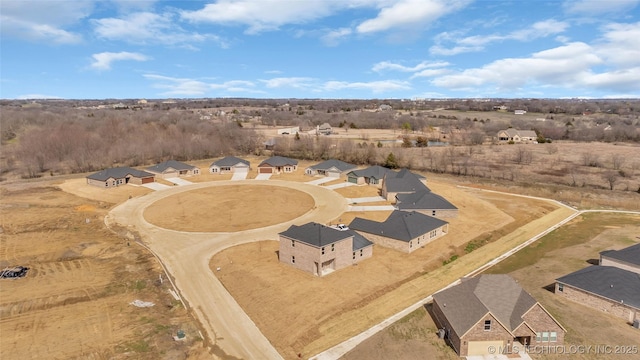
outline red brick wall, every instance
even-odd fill
[[[523,317],[526,323],[536,332],[557,332],[557,340],[554,342],[536,342],[535,333],[531,340],[531,345],[558,345],[563,344],[565,332],[553,319],[547,312],[545,312],[540,304],[536,304],[533,308],[528,311]]]
[[[317,267],[316,263],[321,264],[334,258],[334,270],[338,270],[350,265],[353,263],[352,256],[352,237],[334,243],[333,252],[331,245],[325,246],[325,254],[322,256],[322,249],[310,245],[300,241],[295,240],[295,246],[291,246],[292,239],[280,235],[279,254],[279,261],[312,274],[316,274]],[[292,262],[292,256],[295,256],[295,263]]]
[[[593,308],[599,310],[606,312],[621,318],[630,323],[636,318],[640,317],[640,311],[629,306],[601,297],[567,285],[563,285],[563,291],[559,291],[559,283],[556,283],[555,293],[569,299]]]
[[[504,347],[511,344],[510,343],[513,339],[512,335],[496,320],[494,316],[489,313],[474,325],[461,339],[460,352],[459,356],[467,356],[468,352],[468,341],[491,341],[504,340]],[[491,330],[487,331],[484,330],[484,324],[485,320],[491,320]]]

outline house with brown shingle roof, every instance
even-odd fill
[[[563,344],[566,331],[553,316],[512,278],[507,275],[485,275],[462,279],[461,283],[433,295],[432,315],[436,324],[446,340],[460,356],[489,355],[514,352],[514,347],[519,348],[523,345],[538,346],[554,346]]]

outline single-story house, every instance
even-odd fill
[[[318,276],[322,276],[343,268],[357,263],[372,256],[373,248],[373,243],[354,231],[349,230],[343,231],[316,223],[308,223],[300,226],[293,225],[279,235],[279,261],[290,265],[296,268]]]
[[[427,189],[423,189],[412,193],[398,193],[396,196],[396,209],[403,211],[415,211],[438,218],[455,218],[458,214],[458,208],[443,197],[434,193]]]
[[[332,134],[332,128],[330,124],[328,123],[324,123],[321,125],[317,126],[316,132],[318,133],[316,134],[328,135]]]
[[[305,171],[306,174],[311,176],[320,175],[339,178],[343,173],[348,172],[356,168],[356,165],[350,164],[340,160],[331,159],[309,167]]]
[[[277,142],[275,138],[271,138],[264,142],[263,141],[263,146],[264,144],[266,150],[273,150],[275,147]]]
[[[273,174],[290,173],[296,171],[298,162],[297,160],[279,156],[275,156],[265,160],[258,165],[258,173],[269,173]]]
[[[555,290],[556,294],[590,307],[609,313],[631,323],[635,320],[640,320],[640,243],[620,250],[608,250],[600,253],[600,265],[590,266],[556,279]]]
[[[525,110],[514,110],[514,114],[517,115],[523,115],[527,113],[527,111]]]
[[[381,222],[356,217],[349,225],[349,229],[354,230],[363,235],[368,239],[379,245],[400,251],[410,253],[423,246],[445,235],[448,231],[448,222],[413,211],[412,212],[398,211],[397,210],[392,212],[386,220]]]
[[[129,183],[139,185],[155,182],[155,174],[127,167],[117,167],[113,168],[105,169],[101,171],[87,176],[87,184],[106,188],[115,187]]]
[[[497,135],[499,141],[503,141],[524,142],[530,142],[537,141],[537,135],[535,131],[531,130],[519,130],[511,128],[499,131]]]
[[[164,162],[163,162],[145,169],[147,171],[156,174],[162,178],[171,178],[183,176],[191,176],[200,174],[200,170],[198,167],[174,160],[169,160]]]
[[[388,200],[392,202],[396,200],[396,194],[402,194],[413,193],[418,191],[425,190],[430,191],[428,187],[425,185],[426,179],[424,176],[413,173],[406,169],[403,169],[398,172],[390,171],[385,174],[381,191],[381,195]]]
[[[433,295],[432,314],[435,322],[445,339],[461,357],[510,353],[514,347],[520,348],[520,344],[532,346],[554,346],[563,344],[566,331],[556,319],[512,278],[507,275],[486,275],[461,279],[461,283]]]
[[[384,177],[386,173],[393,170],[380,166],[376,165],[365,169],[354,170],[346,174],[348,182],[354,183],[359,185],[366,184],[371,185],[375,185],[379,188],[381,188]]]
[[[209,168],[209,172],[213,174],[219,174],[232,173],[239,172],[248,173],[250,169],[250,162],[246,160],[232,156],[228,156],[221,159],[215,161],[211,164]]]

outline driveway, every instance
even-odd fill
[[[350,186],[352,186],[356,185],[356,184],[348,182],[343,182],[345,183],[341,183],[332,185],[325,186],[325,188],[330,189],[335,189],[342,188]]]
[[[315,207],[300,217],[283,223],[262,228],[232,233],[219,233],[185,232],[163,229],[147,222],[142,215],[146,207],[159,200],[181,192],[217,186],[238,185],[236,181],[215,181],[175,187],[128,200],[114,208],[104,219],[107,226],[119,225],[139,235],[142,241],[160,260],[175,280],[175,285],[193,313],[201,323],[212,346],[225,354],[218,354],[222,358],[231,357],[246,359],[282,359],[280,355],[216,277],[209,267],[209,262],[213,255],[227,248],[244,243],[277,238],[277,234],[287,229],[290,225],[316,221],[320,223],[326,223],[338,217],[346,210],[347,204],[342,196],[325,188],[302,183],[277,180],[267,182],[248,180],[240,184],[268,186],[273,185],[284,186],[307,193],[314,198]]]
[[[154,190],[159,190],[170,189],[171,187],[167,185],[155,182],[151,183],[144,184],[141,186]]]
[[[392,205],[377,205],[367,206],[349,205],[348,209],[350,210],[348,211],[384,211],[395,210],[395,207]]]
[[[352,198],[348,198],[346,199],[349,204],[356,204],[372,202],[386,201],[386,199],[380,196],[374,196],[372,197],[368,197]]]
[[[166,180],[173,183],[177,185],[188,185],[193,184],[193,183],[187,180],[181,178],[175,177],[171,177],[173,178],[168,178],[164,179]]]
[[[305,183],[312,185],[319,185],[324,183],[333,181],[338,179],[339,178],[331,177],[323,177],[319,178]]]
[[[260,173],[256,176],[255,180],[269,180],[272,175],[271,173]]]
[[[247,178],[248,172],[237,172],[237,171],[233,173],[231,180],[236,181],[244,180]]]

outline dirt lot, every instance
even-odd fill
[[[158,201],[144,211],[145,219],[151,223],[164,228],[182,231],[209,232],[226,232],[239,231],[264,227],[294,219],[305,213],[314,206],[313,198],[305,193],[283,187],[271,186],[266,191],[264,186],[243,184],[208,188],[184,192]]]
[[[211,267],[223,266],[225,271],[216,275],[263,332],[286,358],[291,358],[300,353],[306,358],[368,327],[420,299],[491,258],[492,254],[499,254],[514,246],[513,239],[528,234],[526,227],[511,238],[505,235],[536,218],[547,215],[554,221],[571,213],[546,202],[462,189],[446,184],[433,183],[429,185],[461,209],[459,217],[450,221],[450,234],[408,255],[381,247],[375,247],[373,258],[324,278],[317,278],[279,263],[275,253],[278,248],[278,241],[267,241],[238,246],[218,253],[211,261]],[[424,275],[437,268],[453,254],[463,254],[466,244],[475,239],[480,244],[491,242],[501,237],[505,239],[489,244],[456,261],[460,266],[440,268],[437,275]],[[346,222],[352,214],[346,213],[340,217]],[[540,225],[535,225],[528,231],[537,233]],[[310,302],[323,306],[309,306]],[[367,212],[357,216],[368,216]]]
[[[548,287],[556,278],[590,265],[589,260],[598,259],[600,250],[625,248],[635,242],[635,238],[640,231],[640,217],[636,216],[600,214],[589,214],[578,218],[496,266],[488,270],[489,273],[509,273],[549,311],[568,330],[564,345],[638,345],[637,332],[621,319],[554,295]],[[423,309],[419,309],[404,319],[377,334],[364,342],[342,358],[346,360],[371,360],[395,358],[410,359],[458,359],[452,349],[445,346],[443,341],[437,339],[435,326],[429,314]],[[597,359],[634,359],[638,357],[620,355],[602,356]],[[562,359],[561,355],[533,355],[533,359]],[[571,359],[582,360],[593,359],[594,355],[584,355],[574,354]]]
[[[25,278],[0,280],[0,359],[160,359],[211,358],[199,337],[197,324],[182,306],[168,292],[168,282],[158,283],[159,275],[163,273],[156,260],[135,243],[126,241],[105,229],[103,220],[110,203],[84,199],[48,186],[26,184],[20,189],[1,189],[0,267],[22,265],[30,268]],[[137,299],[156,303],[152,308],[138,308],[128,304]],[[182,328],[187,334],[187,341],[177,343],[171,338]],[[108,192],[108,196],[117,196],[117,192]]]

